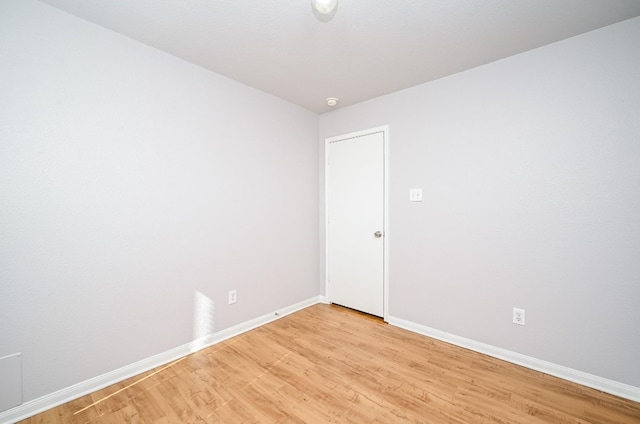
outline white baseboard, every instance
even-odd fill
[[[448,333],[398,318],[389,317],[388,324],[396,326],[420,334],[484,354],[519,365],[589,387],[640,403],[640,387],[636,387],[549,362],[469,339]]]
[[[245,322],[159,354],[93,378],[25,403],[0,413],[0,423],[5,424],[14,423],[106,387],[155,368],[159,367],[195,352],[256,328],[317,303],[326,303],[326,299],[322,296],[317,296]]]

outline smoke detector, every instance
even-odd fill
[[[338,103],[338,99],[334,97],[330,97],[326,99],[326,104],[330,107],[335,107]]]

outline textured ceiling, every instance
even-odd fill
[[[569,37],[640,15],[640,0],[340,0],[335,18],[327,23],[319,22],[312,13],[309,0],[40,0],[46,3],[158,49],[319,113],[330,110],[323,100],[328,97],[340,98],[339,108],[468,69]]]

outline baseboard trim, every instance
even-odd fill
[[[188,346],[192,350],[188,353],[192,353],[202,349],[216,344],[261,326],[308,307],[322,302],[323,296],[317,296],[275,311],[237,325],[202,338],[192,342]]]
[[[519,365],[576,383],[627,399],[640,403],[640,388],[601,377],[567,367],[549,362],[483,343],[431,328],[395,317],[389,317],[388,324],[468,349]]]
[[[162,353],[79,383],[33,400],[0,413],[0,423],[5,424],[14,423],[68,402],[134,376],[177,360],[197,351],[211,346],[281,318],[295,312],[318,303],[327,303],[323,295],[311,298],[250,320]]]

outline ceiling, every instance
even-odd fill
[[[319,22],[311,11],[310,0],[40,0],[43,2],[143,43],[318,113],[330,111],[324,100],[328,97],[340,98],[339,108],[426,82],[640,15],[640,0],[340,0],[335,18],[327,23]]]

